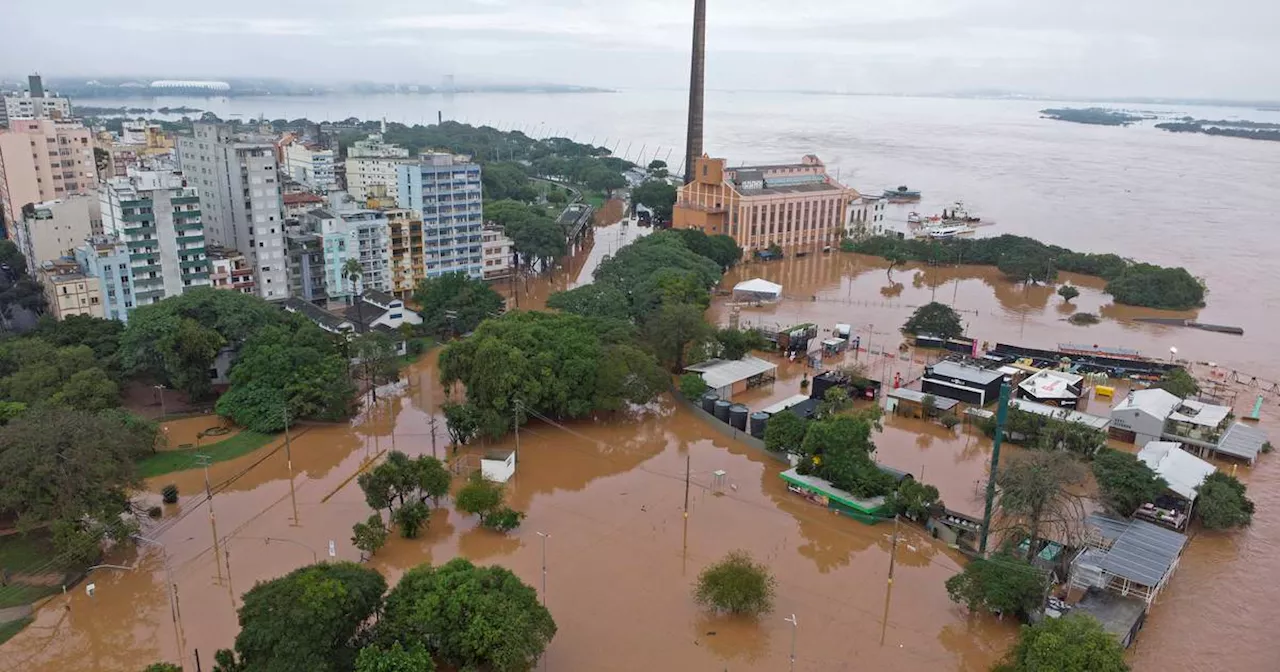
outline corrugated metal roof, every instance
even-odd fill
[[[935,408],[940,411],[948,411],[958,405],[959,401],[950,398],[933,395],[927,395],[920,391],[903,388],[897,388],[889,392],[888,397],[919,403],[922,403],[925,396],[933,396],[934,400]]]
[[[1017,408],[1023,411],[1043,416],[1056,418],[1100,430],[1106,429],[1110,424],[1110,418],[1085,413],[1073,410],[1029,401],[1022,399],[1012,399],[1009,403],[1011,408]]]
[[[1099,563],[1100,568],[1110,574],[1144,586],[1157,586],[1170,571],[1185,546],[1187,539],[1184,535],[1141,520],[1123,521],[1096,514],[1088,516],[1087,523],[1100,528],[1105,527],[1113,533],[1124,527]]]
[[[808,395],[800,394],[788,398],[762,409],[762,412],[772,415],[778,413],[803,402],[809,399]]]
[[[1162,420],[1167,419],[1177,406],[1183,401],[1170,392],[1157,388],[1143,390],[1136,390],[1129,393],[1112,409],[1114,415],[1115,411],[1134,410],[1140,410]]]
[[[776,370],[777,366],[771,362],[751,356],[747,356],[740,360],[712,360],[689,367],[685,370],[701,373],[705,383],[713,389],[717,389],[729,386],[734,383]]]
[[[997,370],[989,369],[948,361],[942,361],[929,367],[930,374],[939,376],[964,380],[974,382],[985,385],[1000,379],[1006,375]]]
[[[1257,428],[1240,423],[1234,423],[1222,436],[1216,449],[1219,452],[1254,461],[1268,439],[1266,434]]]
[[[1170,489],[1188,500],[1194,500],[1197,494],[1196,490],[1208,476],[1216,471],[1216,466],[1181,449],[1177,442],[1152,441],[1142,448],[1136,456],[1167,482]]]

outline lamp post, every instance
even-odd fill
[[[1170,350],[1170,362],[1173,362],[1178,350],[1175,345],[1175,347],[1170,347],[1169,352]]]
[[[783,620],[791,624],[792,628],[791,647],[789,659],[789,671],[794,672],[796,636],[796,632],[798,627],[798,622],[794,613],[790,617]]]
[[[546,542],[550,535],[539,531],[535,533],[541,538],[541,561],[542,583],[542,599],[544,608],[546,604],[546,579],[547,575],[546,556]]]
[[[161,414],[160,418],[163,419],[166,414],[165,406],[164,391],[166,388],[163,384],[159,384],[152,387],[157,391],[160,400],[161,410]]]

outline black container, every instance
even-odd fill
[[[728,422],[730,410],[732,404],[728,401],[722,400],[714,401],[714,408],[713,412],[715,417],[721,421]]]
[[[733,427],[741,431],[746,431],[747,427],[747,417],[751,411],[747,406],[740,404],[733,404],[729,411],[729,424]]]
[[[701,399],[701,404],[702,410],[708,413],[713,413],[715,403],[719,400],[718,394],[714,392],[705,392]]]
[[[750,435],[756,438],[763,439],[769,415],[763,412],[755,412],[750,415]]]

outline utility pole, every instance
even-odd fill
[[[290,494],[293,516],[292,526],[300,526],[297,507],[294,480],[294,473],[292,465],[291,448],[291,436],[289,432],[289,427],[290,421],[287,403],[285,401],[282,408],[284,423],[285,443],[287,466],[289,474]]]
[[[547,591],[546,586],[547,571],[546,558],[546,542],[550,535],[539,531],[535,533],[541,538],[541,560],[542,582],[542,603],[545,608]]]
[[[432,414],[429,419],[428,424],[431,430],[432,452],[433,458],[437,458],[437,441],[438,419]]]
[[[686,451],[686,473],[684,499],[684,518],[688,520],[689,506],[690,481],[691,467],[691,455]]]
[[[520,441],[519,428],[520,424],[519,420],[520,410],[520,402],[517,398],[513,404],[513,420],[515,439],[515,450],[517,463],[520,458]]]
[[[1003,432],[1007,417],[1010,386],[1006,381],[1001,387],[996,416],[996,427],[994,436],[990,470],[986,491],[985,507],[979,547],[979,554],[985,557],[992,516],[998,470],[1000,450],[1003,438]]]
[[[888,571],[884,611],[882,617],[882,627],[880,643],[883,647],[887,627],[887,623],[896,562],[896,552],[899,540],[900,522],[900,516],[895,515],[894,520],[894,532],[892,538],[890,558],[890,562]]]
[[[788,618],[783,620],[791,624],[792,628],[791,647],[789,659],[789,671],[794,672],[796,640],[796,633],[798,626],[798,622],[794,613]]]
[[[211,462],[210,456],[206,454],[200,454],[196,456],[204,470],[204,477],[206,489],[206,494],[213,541],[213,546],[215,565],[217,570],[218,582],[220,586],[223,579],[222,574],[219,541],[216,526],[216,519],[214,509],[212,502],[212,495],[208,469]]]

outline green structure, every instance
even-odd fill
[[[826,480],[817,477],[799,474],[794,468],[781,473],[781,478],[787,482],[789,490],[806,498],[815,503],[868,524],[874,524],[893,517],[884,497],[877,497],[866,499],[858,498],[848,492],[836,487]]]

